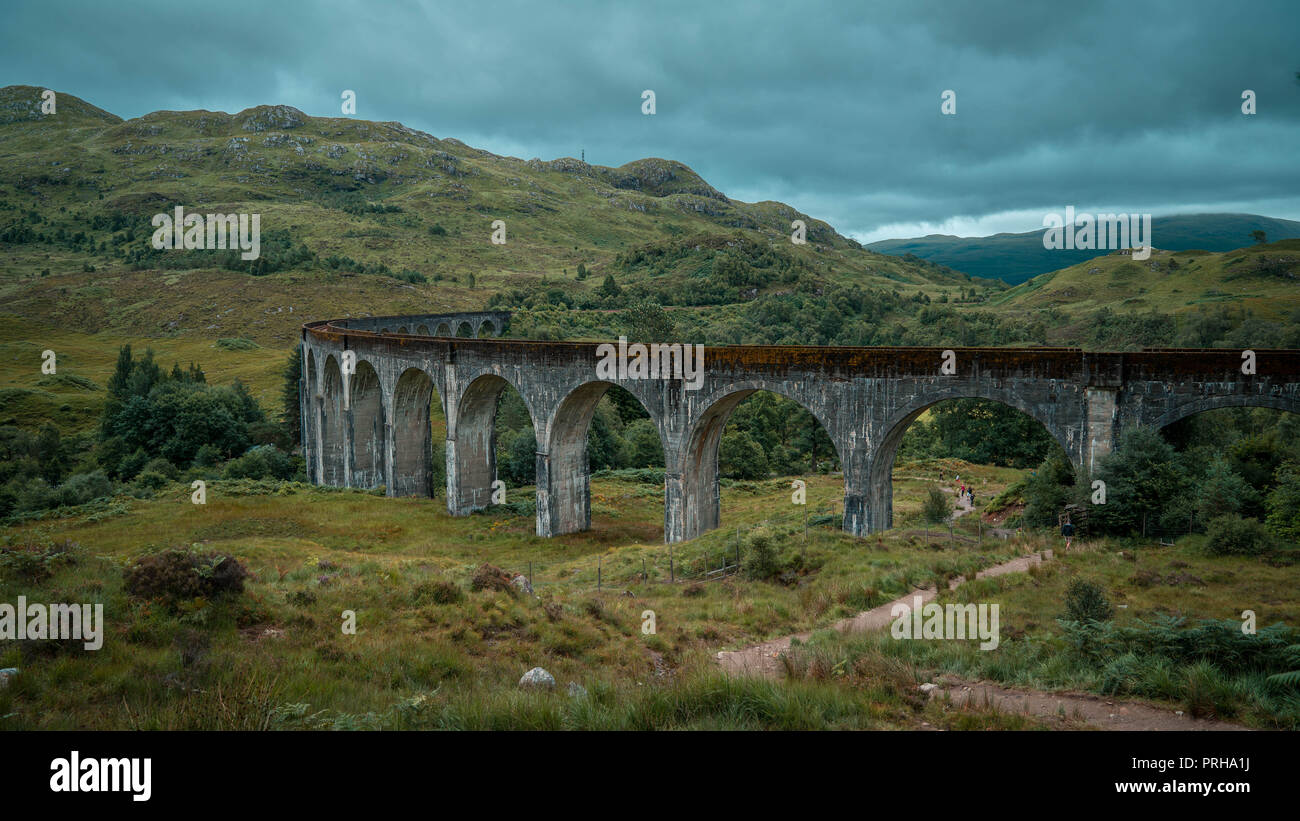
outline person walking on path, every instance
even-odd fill
[[[1065,540],[1065,545],[1067,552],[1070,548],[1075,529],[1072,523],[1067,518],[1061,529],[1061,534]]]

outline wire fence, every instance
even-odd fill
[[[837,529],[841,520],[830,505],[819,508],[814,512],[803,510],[765,517],[762,521],[733,526],[722,537],[714,530],[703,544],[697,542],[688,550],[672,545],[644,549],[632,557],[623,552],[596,556],[596,568],[573,568],[571,561],[532,561],[501,568],[513,577],[523,576],[534,593],[550,589],[577,592],[625,591],[636,585],[698,583],[718,581],[743,573],[746,568],[746,545],[751,534],[758,529],[781,529],[784,536],[800,531],[805,545],[811,528],[825,527],[833,521]]]
[[[843,518],[834,502],[809,511],[806,506],[786,513],[770,515],[759,521],[716,530],[686,546],[672,545],[645,548],[630,555],[626,549],[597,555],[595,567],[574,567],[572,560],[532,561],[502,567],[512,578],[522,576],[535,594],[549,590],[571,593],[600,592],[629,592],[637,586],[668,584],[700,584],[724,580],[745,573],[751,559],[748,549],[753,532],[763,528],[773,532],[773,537],[793,537],[806,546],[811,533],[829,526],[838,529]],[[969,547],[1009,542],[1023,545],[1022,549],[1064,547],[1062,536],[1038,530],[996,527],[983,521],[980,508],[972,508],[963,517],[951,517],[940,523],[921,523],[904,527],[904,532],[919,535],[927,545],[942,542]],[[1188,528],[1159,528],[1147,523],[1141,536],[1165,547],[1196,531]],[[1075,540],[1087,540],[1087,535],[1076,535]]]

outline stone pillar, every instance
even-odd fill
[[[871,533],[890,529],[892,525],[892,477],[887,473],[882,481],[875,482],[868,490],[865,514],[866,520],[864,535]]]
[[[536,491],[537,535],[547,537],[590,529],[590,476],[584,442],[582,448],[571,451],[563,448],[559,453],[536,453]]]
[[[550,457],[547,453],[535,452],[536,511],[536,534],[540,537],[550,537],[557,534],[556,514],[553,508],[555,494],[553,493]]]
[[[311,397],[314,433],[311,444],[315,454],[315,469],[314,480],[316,484],[321,485],[325,484],[324,473],[324,407],[324,400],[323,396],[318,395]]]
[[[382,447],[384,452],[383,456],[384,474],[386,478],[386,496],[391,497],[396,496],[396,488],[397,482],[395,472],[396,459],[395,450],[396,445],[391,407],[385,414],[384,430]]]
[[[469,510],[460,510],[460,486],[457,459],[456,441],[448,437],[445,441],[445,470],[447,506],[449,514],[453,516],[459,516],[468,515]]]
[[[867,490],[862,482],[851,478],[846,471],[845,478],[844,501],[844,512],[842,526],[843,531],[855,537],[865,536],[870,530],[869,502],[867,496]]]
[[[844,512],[842,530],[856,537],[862,537],[879,528],[878,522],[882,513],[881,504],[882,490],[873,485],[873,476],[869,455],[859,443],[866,440],[865,434],[839,443],[839,452],[841,456],[844,480]],[[891,488],[886,484],[883,493],[887,504]]]
[[[351,408],[349,407],[344,416],[343,433],[344,440],[343,445],[343,487],[352,487],[352,472],[353,452],[355,440]]]
[[[1077,456],[1071,454],[1071,460],[1074,464],[1077,482],[1090,475],[1095,471],[1099,461],[1113,451],[1116,442],[1118,413],[1118,389],[1111,387],[1091,387],[1086,388],[1085,434],[1082,441],[1083,452]]]
[[[665,509],[664,532],[664,543],[669,544],[685,541],[685,488],[681,474],[665,472],[664,504]]]

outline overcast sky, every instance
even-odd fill
[[[864,242],[932,233],[971,235],[1038,229],[1046,211],[1172,212],[1241,211],[1300,220],[1300,0],[1032,2],[906,0],[897,3],[741,2],[623,3],[349,1],[310,3],[228,0],[212,3],[7,0],[0,32],[0,83],[54,87],[128,119],[159,109],[236,111],[259,104],[286,103],[312,115],[339,116],[342,89],[356,90],[358,118],[398,122],[501,154],[549,159],[586,152],[587,162],[615,166],[650,155],[682,161],[725,194],[742,200],[782,200]],[[1257,94],[1257,114],[1243,115],[1241,94],[1248,88]],[[941,94],[956,92],[956,115],[941,114]],[[656,92],[656,114],[642,115],[642,91]]]

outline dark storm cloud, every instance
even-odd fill
[[[1026,230],[1040,226],[1043,210],[1246,210],[1299,219],[1300,71],[1300,3],[1260,2],[943,3],[932,0],[892,3],[457,4],[346,2],[306,4],[239,2],[187,7],[169,2],[60,4],[46,0],[10,7],[0,39],[0,82],[56,87],[128,118],[162,108],[236,111],[260,103],[288,103],[315,115],[338,115],[341,90],[357,91],[359,117],[395,121],[501,153],[548,159],[586,151],[589,161],[613,166],[648,155],[680,159],[729,196],[786,201],[862,239],[943,229]],[[1239,111],[1243,88],[1258,94],[1258,113],[1250,118]],[[641,90],[657,92],[657,115],[641,115]],[[957,91],[957,115],[940,115],[940,94]]]

